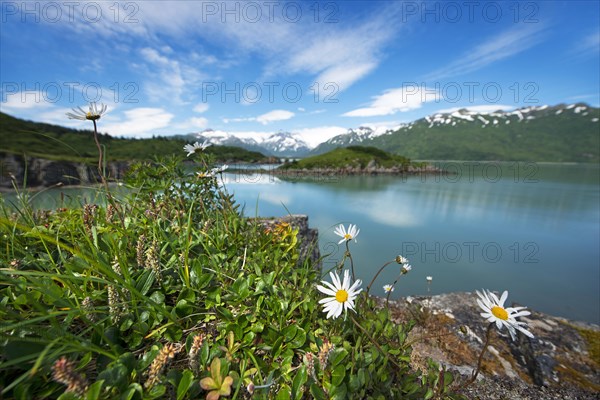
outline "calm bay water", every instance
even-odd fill
[[[552,314],[600,324],[600,167],[596,165],[467,163],[455,161],[444,166],[457,174],[445,176],[428,175],[405,177],[378,176],[338,177],[308,177],[294,181],[284,181],[273,176],[268,170],[259,175],[224,174],[226,189],[233,194],[248,216],[281,216],[289,213],[309,215],[309,225],[319,230],[321,253],[331,255],[325,259],[324,269],[332,268],[343,255],[344,245],[337,246],[339,238],[332,233],[336,225],[354,223],[361,229],[357,242],[350,245],[357,275],[367,285],[381,265],[401,254],[410,259],[414,270],[400,278],[392,297],[485,289],[509,291],[509,300]],[[81,204],[81,195],[93,200],[92,190],[61,188],[39,193],[35,199],[37,207],[53,208],[66,203]],[[393,282],[399,271],[398,264],[391,264],[379,277],[372,290],[374,294],[383,295],[382,285]],[[433,276],[433,281],[428,286],[425,276]],[[10,201],[12,194],[2,194]]]
[[[600,168],[595,165],[568,165],[523,163],[487,164],[454,162],[443,165],[456,174],[445,176],[428,175],[407,177],[377,176],[340,177],[309,177],[296,182],[281,181],[267,172],[261,176],[228,175],[226,186],[245,207],[245,213],[250,216],[284,215],[288,212],[309,215],[309,225],[319,229],[321,254],[332,253],[325,263],[325,268],[331,268],[343,255],[344,245],[337,246],[338,238],[332,231],[338,223],[355,223],[361,229],[357,243],[350,243],[357,273],[367,286],[379,267],[399,254],[409,258],[414,270],[400,278],[393,296],[436,294],[455,291],[472,291],[483,288],[509,291],[509,300],[552,314],[595,323],[600,323]],[[375,294],[383,295],[382,285],[395,281],[400,267],[393,263],[382,273],[374,285]],[[434,277],[430,286],[426,281],[426,276]]]

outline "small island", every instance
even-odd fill
[[[389,153],[375,147],[355,146],[349,146],[344,148],[337,148],[326,153],[286,163],[273,171],[277,175],[286,176],[293,175],[298,176],[319,174],[330,175],[370,175],[387,174],[391,175],[429,173],[444,173],[441,169],[424,162],[415,162],[403,156]]]

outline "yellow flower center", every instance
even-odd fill
[[[495,306],[491,308],[491,310],[492,314],[496,317],[503,320],[508,320],[508,313],[504,308],[497,306]]]
[[[345,234],[344,237],[344,239],[349,240],[353,239],[352,238],[352,235],[349,234]]]
[[[341,303],[343,303],[347,301],[348,297],[348,293],[346,290],[342,289],[341,289],[337,291],[335,296],[337,301]]]

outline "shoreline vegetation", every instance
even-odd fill
[[[125,187],[137,189],[114,197],[96,128],[107,107],[90,104],[88,113],[79,107],[68,117],[94,122],[94,137],[99,153],[97,172],[101,183],[96,190],[107,199],[102,205],[87,201],[79,207],[33,211],[27,191],[18,191],[16,211],[9,209],[0,195],[0,296],[2,324],[0,328],[0,397],[20,399],[30,398],[107,400],[116,398],[139,399],[285,399],[302,398],[327,399],[366,398],[467,400],[470,394],[490,399],[510,393],[512,399],[564,398],[591,399],[600,391],[598,329],[577,325],[567,334],[556,319],[547,318],[522,306],[506,306],[508,290],[497,294],[485,289],[458,299],[453,294],[407,300],[408,306],[390,300],[390,293],[404,284],[403,277],[413,269],[408,259],[390,251],[389,260],[364,283],[354,275],[355,262],[351,254],[361,227],[339,224],[334,231],[345,250],[338,258],[326,258],[336,265],[322,272],[322,256],[315,251],[318,232],[309,229],[307,218],[265,220],[244,218],[239,205],[217,182],[225,168],[216,164],[207,142],[185,145],[185,152],[197,162],[186,166],[182,156],[130,164],[124,176]],[[357,171],[416,167],[407,159],[372,148],[354,147],[288,164],[286,169],[353,168]],[[490,391],[481,382],[500,371],[509,378]],[[394,283],[376,281],[385,268],[397,275]],[[369,295],[374,285],[383,285],[386,299]],[[513,381],[520,385],[516,394]]]

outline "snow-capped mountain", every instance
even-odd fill
[[[597,158],[599,123],[599,109],[582,103],[568,105],[562,104],[554,106],[534,106],[511,110],[483,111],[479,109],[449,109],[393,128],[361,126],[323,142],[312,149],[302,138],[300,134],[287,132],[260,135],[254,134],[242,137],[223,131],[209,129],[192,135],[193,140],[206,140],[214,144],[240,147],[272,156],[285,157],[301,157],[325,153],[335,148],[353,145],[372,146],[416,159],[526,159],[536,153],[536,160],[562,161],[566,160],[556,148],[564,148],[572,150],[571,158],[591,161]],[[536,148],[535,153],[521,150]]]
[[[331,150],[337,147],[344,147],[352,145],[357,145],[374,138],[395,131],[405,125],[400,125],[393,128],[380,127],[370,128],[372,127],[361,126],[355,129],[350,128],[345,134],[336,136],[322,143],[312,150],[310,154],[320,154]]]
[[[586,132],[586,138],[593,137],[591,133],[600,131],[599,116],[599,109],[580,103],[567,105],[562,104],[555,106],[532,106],[509,111],[498,110],[489,112],[465,109],[453,109],[431,115],[392,129],[376,132],[363,128],[355,130],[350,129],[347,133],[333,137],[312,150],[310,154],[321,154],[334,148],[355,145],[373,146],[414,158],[429,158],[434,159],[451,155],[451,151],[432,150],[439,147],[470,149],[463,152],[473,159],[482,159],[487,154],[494,154],[492,147],[499,144],[508,153],[508,148],[520,142],[527,146],[532,146],[537,139],[547,141],[549,137],[570,135],[578,135],[582,132]],[[588,145],[596,143],[592,140]],[[582,157],[588,156],[582,153]]]
[[[193,135],[196,140],[205,140],[216,145],[224,145],[240,147],[248,150],[260,152],[267,155],[286,157],[301,157],[307,154],[310,150],[309,146],[305,143],[299,135],[287,132],[280,132],[264,137],[247,138],[235,136],[227,132],[208,129]]]
[[[272,135],[262,141],[260,145],[273,155],[286,156],[304,156],[311,150],[300,136],[289,132],[279,132]]]

